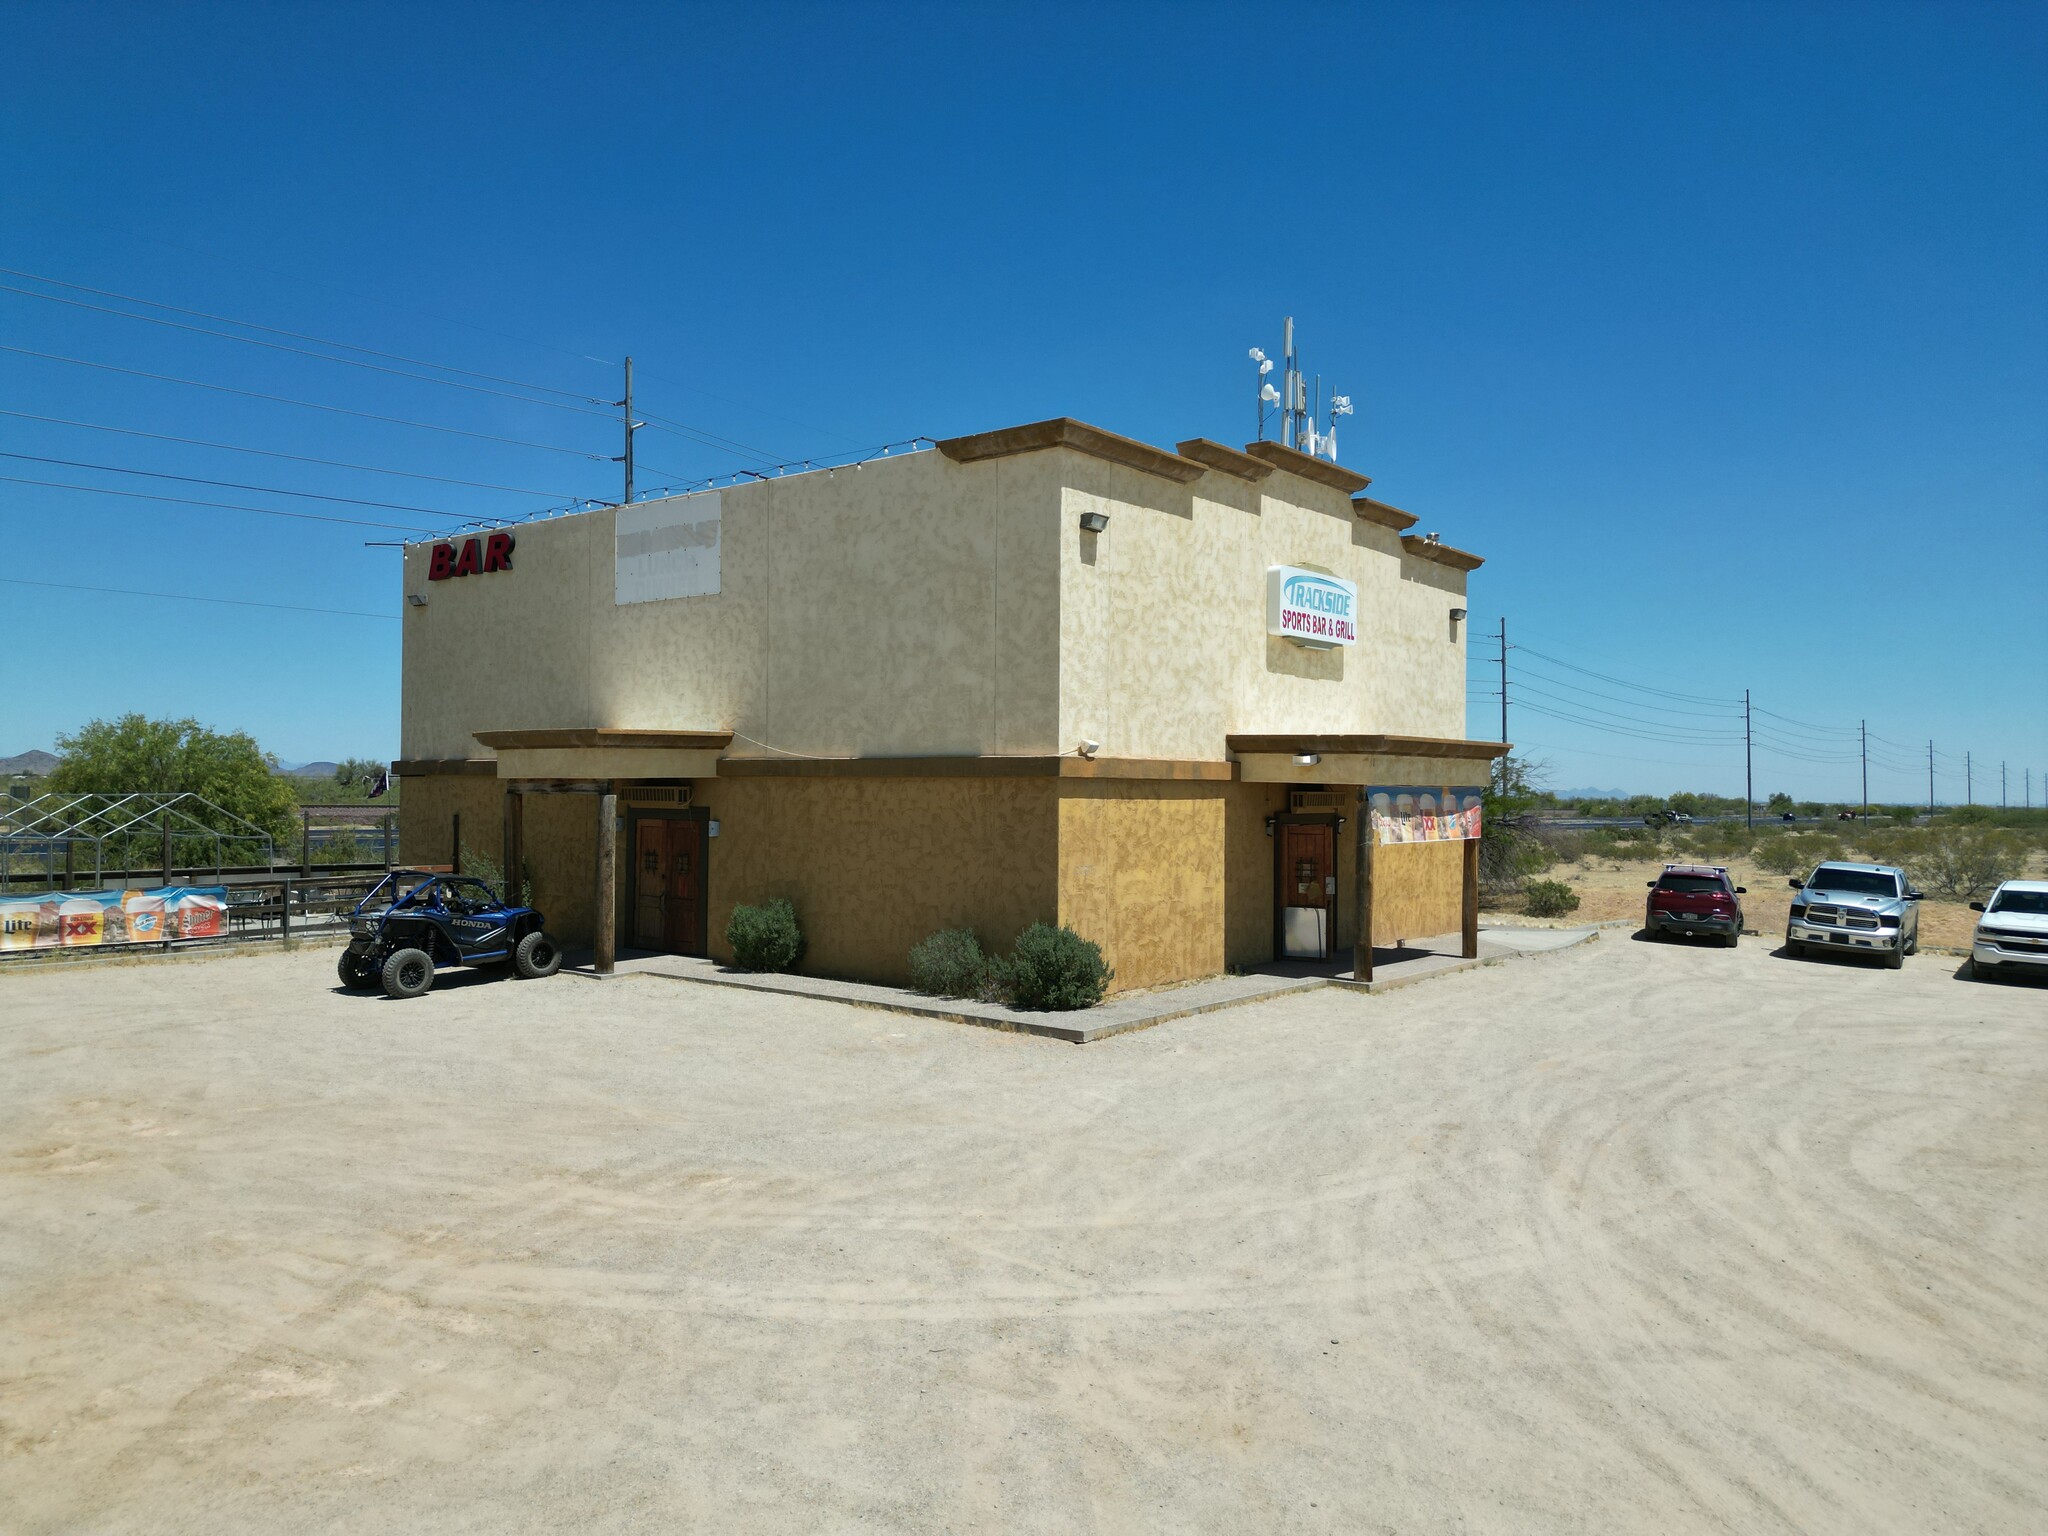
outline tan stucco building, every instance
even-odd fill
[[[450,863],[458,849],[522,863],[552,928],[566,941],[720,955],[732,905],[782,895],[795,902],[808,939],[807,971],[903,980],[909,946],[938,928],[968,926],[996,948],[1033,920],[1061,921],[1102,945],[1122,988],[1200,976],[1274,957],[1286,906],[1321,905],[1331,948],[1347,947],[1357,922],[1356,869],[1368,868],[1376,940],[1449,932],[1461,923],[1461,850],[1449,842],[1355,854],[1359,786],[1482,783],[1500,744],[1463,741],[1466,579],[1478,558],[1408,531],[1415,519],[1365,495],[1367,477],[1267,442],[1236,450],[1196,438],[1171,452],[1064,419],[942,442],[933,450],[521,525],[465,559],[423,544],[406,550],[404,640],[402,857],[414,863]],[[1319,638],[1271,634],[1279,571],[1331,590]]]

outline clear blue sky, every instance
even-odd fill
[[[1515,736],[1562,786],[1741,789],[1738,699],[1750,687],[1778,744],[1758,756],[1757,792],[1854,795],[1853,725],[1880,735],[1875,797],[1924,796],[1927,738],[1935,738],[1941,799],[1962,797],[1962,752],[1977,754],[1979,800],[2048,758],[2048,7],[1860,3],[1840,6],[960,7],[410,7],[13,5],[0,12],[0,266],[608,399],[631,351],[648,410],[771,455],[797,458],[1068,413],[1154,442],[1251,436],[1248,345],[1277,349],[1281,316],[1296,315],[1310,369],[1358,401],[1343,456],[1445,539],[1489,558],[1472,582],[1475,688],[1492,686],[1480,636],[1508,615]],[[89,717],[136,709],[249,729],[284,759],[392,754],[398,746],[397,554],[362,544],[395,533],[0,483],[0,576],[375,613],[367,619],[0,585],[11,640],[0,683],[0,754],[43,746]],[[616,491],[610,464],[0,353],[0,408],[523,488],[492,492],[0,417],[6,452],[462,512],[503,514]],[[607,422],[0,292],[5,344],[607,455],[617,450]],[[0,474],[422,525],[417,515],[14,460]],[[748,458],[649,430],[642,484],[735,469]],[[1497,702],[1474,694],[1472,734],[1498,729]]]

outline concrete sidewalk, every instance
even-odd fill
[[[1479,958],[1463,959],[1457,933],[1418,941],[1405,948],[1375,951],[1375,980],[1364,985],[1351,981],[1350,950],[1328,963],[1285,961],[1244,974],[1219,976],[1169,987],[1115,994],[1093,1009],[1068,1013],[1041,1012],[967,999],[944,999],[886,985],[799,974],[746,972],[706,958],[629,952],[620,956],[613,977],[648,977],[844,1003],[1084,1044],[1177,1019],[1328,986],[1373,993],[1522,955],[1560,950],[1588,940],[1597,930],[1585,929],[1482,929]],[[587,951],[575,956],[565,973],[598,980]]]

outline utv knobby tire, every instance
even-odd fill
[[[515,948],[513,960],[517,975],[526,979],[539,979],[554,975],[559,969],[562,962],[561,951],[551,938],[540,931],[533,931],[522,937]]]
[[[338,958],[337,973],[342,987],[350,989],[358,989],[372,984],[378,980],[378,973],[376,968],[350,950],[344,949]]]
[[[425,951],[413,947],[395,951],[386,961],[382,969],[381,979],[384,990],[392,999],[406,999],[424,995],[432,985],[434,968],[431,958]]]

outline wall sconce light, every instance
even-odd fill
[[[1092,739],[1083,739],[1079,747],[1079,755],[1086,759],[1093,759],[1100,748],[1100,742]]]
[[[715,819],[707,821],[707,836],[714,838],[720,836],[720,822]]]
[[[1109,520],[1108,515],[1100,512],[1084,512],[1080,518],[1081,531],[1098,534],[1106,530]]]
[[[1464,608],[1454,608],[1450,610],[1450,617],[1453,622],[1463,622],[1467,617],[1467,610]]]
[[[1276,817],[1269,814],[1264,821],[1265,834],[1269,839],[1275,835]]]
[[[1320,761],[1320,754],[1316,752],[1296,752],[1292,759],[1295,765],[1304,767],[1317,765]]]
[[[423,595],[415,593],[407,594],[407,602],[411,607],[420,608],[427,606],[428,599]]]

